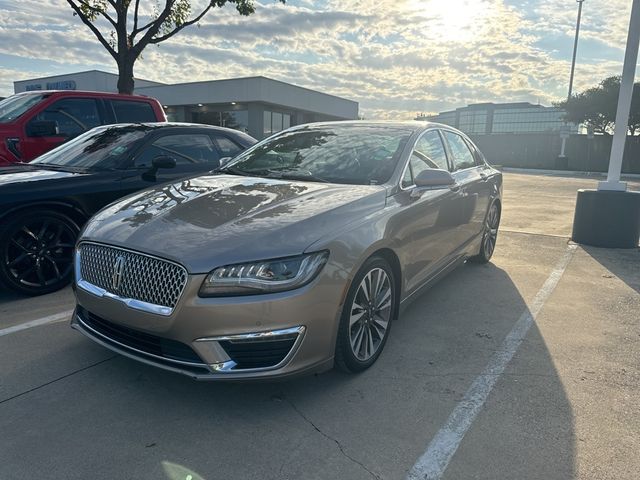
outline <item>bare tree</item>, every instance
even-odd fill
[[[158,44],[170,38],[183,29],[198,22],[214,7],[220,8],[228,4],[234,4],[239,15],[248,16],[255,12],[253,0],[210,0],[200,6],[197,12],[192,12],[192,0],[164,0],[164,7],[161,1],[150,1],[152,14],[142,15],[141,0],[67,0],[73,11],[92,32],[117,63],[119,76],[118,83],[118,92],[125,94],[132,94],[134,89],[133,69],[135,63],[146,46],[150,44]],[[102,27],[106,26],[109,31],[105,34]],[[284,4],[286,0],[277,0]]]

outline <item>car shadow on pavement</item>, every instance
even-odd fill
[[[505,271],[491,264],[483,266],[466,266],[455,271],[419,299],[394,323],[386,349],[374,367],[358,375],[331,372],[284,382],[256,383],[201,383],[118,356],[0,405],[0,478],[47,478],[54,471],[57,478],[81,478],[192,479],[373,478],[403,479],[439,429],[527,307],[518,287]],[[452,461],[444,478],[571,478],[573,474],[574,440],[572,411],[544,340],[534,323],[520,348],[495,386]],[[11,373],[20,376],[30,371],[35,365],[24,365]],[[90,347],[97,355],[104,349],[89,343]]]

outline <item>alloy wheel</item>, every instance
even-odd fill
[[[361,361],[366,361],[373,357],[383,343],[392,315],[393,295],[392,284],[388,275],[382,268],[374,268],[365,275],[360,284],[355,295],[351,306],[348,329],[351,349],[356,358]]]
[[[4,269],[9,281],[16,286],[31,290],[44,289],[67,281],[72,269],[73,253],[76,237],[76,233],[72,226],[56,218],[48,217],[37,217],[32,220],[25,222],[13,231],[4,250]]]

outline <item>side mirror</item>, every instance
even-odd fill
[[[439,169],[429,169],[421,171],[414,180],[415,185],[420,188],[444,188],[452,185],[456,183],[454,178],[448,171]]]
[[[176,160],[170,156],[164,155],[160,155],[152,159],[152,165],[153,169],[157,170],[163,168],[176,168]]]
[[[435,190],[447,188],[452,188],[455,186],[456,182],[452,175],[448,171],[439,169],[428,169],[419,173],[417,177],[414,180],[416,187],[412,190],[411,195],[412,198],[419,198],[426,190]]]
[[[28,124],[27,129],[27,135],[31,137],[40,137],[55,136],[59,135],[59,130],[58,125],[56,121],[46,121],[48,120],[41,121],[37,120],[33,120]]]
[[[223,157],[219,159],[219,168],[223,167],[224,166],[229,163],[232,159],[232,157]]]

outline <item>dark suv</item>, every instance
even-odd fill
[[[29,161],[70,139],[97,126],[119,123],[166,122],[166,117],[159,101],[148,97],[84,91],[33,91],[14,95],[0,102],[0,166]]]

